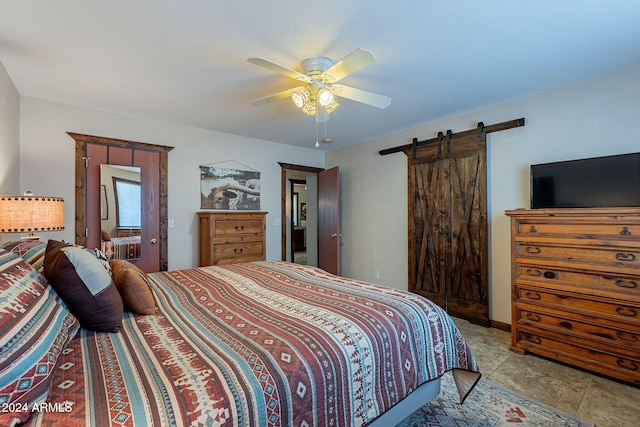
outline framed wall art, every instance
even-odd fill
[[[245,170],[222,167],[214,165],[204,165],[200,167],[200,179],[201,209],[236,210],[260,210],[260,172],[255,170]]]

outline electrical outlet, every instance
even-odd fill
[[[175,219],[168,219],[168,227],[169,229],[173,229],[175,225],[174,220]]]
[[[375,274],[375,279],[380,279],[380,271],[377,271],[376,269]]]

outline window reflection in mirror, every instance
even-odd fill
[[[130,260],[140,258],[141,246],[140,242],[142,212],[141,205],[140,168],[102,164],[100,168],[101,198],[101,233],[102,251],[110,258]]]

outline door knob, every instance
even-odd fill
[[[340,237],[343,235],[340,233],[333,233],[332,232],[331,237],[335,239],[336,237]]]
[[[150,240],[151,245],[152,244],[156,244],[157,243],[157,239],[154,238]]]

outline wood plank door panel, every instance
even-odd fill
[[[449,140],[442,140],[435,144],[426,146],[417,151],[415,157],[409,156],[409,281],[409,289],[430,299],[447,310],[451,314],[482,324],[488,324],[488,249],[486,199],[486,152],[484,142],[479,145],[477,136],[458,139],[453,143]]]
[[[451,193],[452,197],[451,214],[451,274],[450,285],[447,289],[447,308],[450,313],[478,323],[486,324],[488,320],[488,282],[486,200],[485,178],[486,174],[485,160],[483,155],[475,155],[453,159],[449,161],[451,168]]]

